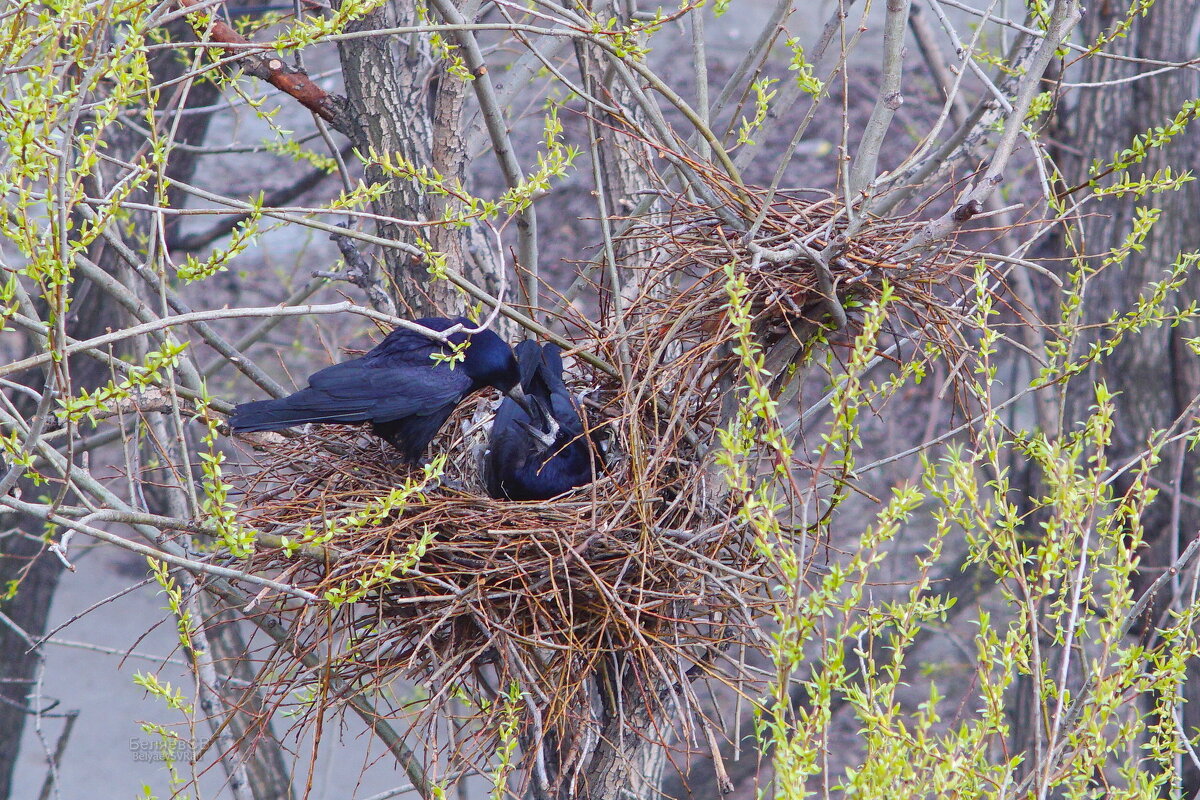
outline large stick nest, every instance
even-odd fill
[[[744,642],[772,601],[770,568],[737,518],[738,503],[706,449],[729,418],[731,388],[741,383],[727,315],[729,273],[745,280],[756,333],[764,351],[786,350],[787,363],[799,362],[816,334],[841,310],[870,301],[889,280],[910,324],[938,337],[954,323],[952,307],[935,296],[935,287],[961,265],[948,250],[915,258],[902,250],[915,224],[853,221],[833,197],[776,195],[752,243],[711,210],[678,197],[654,218],[639,220],[620,242],[631,254],[633,276],[601,326],[578,318],[578,347],[601,356],[628,377],[622,382],[576,359],[567,382],[583,395],[598,453],[596,482],[553,502],[519,503],[486,498],[478,477],[494,398],[481,396],[462,405],[430,450],[446,459],[440,478],[404,467],[388,445],[355,427],[322,426],[296,437],[278,437],[240,481],[240,520],[263,534],[247,568],[320,595],[323,607],[292,611],[297,647],[276,651],[279,693],[332,680],[356,690],[382,690],[401,677],[422,689],[407,709],[414,725],[435,726],[452,709],[475,722],[472,746],[459,735],[429,746],[469,760],[480,757],[503,712],[500,698],[513,686],[521,687],[521,734],[542,743],[555,737],[564,765],[594,747],[604,695],[637,689],[631,700],[652,715],[659,702],[645,688],[666,685],[682,700],[688,673],[719,674],[727,646]],[[299,654],[322,653],[320,669],[304,666]],[[617,306],[624,308],[620,325],[609,323]]]

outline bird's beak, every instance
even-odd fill
[[[531,419],[536,419],[539,415],[533,408],[523,390],[521,385],[517,384],[505,394],[515,402],[529,415]]]
[[[551,429],[548,431],[542,431],[527,423],[517,422],[526,432],[530,437],[542,445],[543,448],[548,449],[553,446],[556,441],[558,432],[558,425],[556,421],[551,420]]]

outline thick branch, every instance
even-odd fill
[[[338,97],[327,93],[311,80],[306,73],[291,68],[279,58],[264,56],[258,53],[247,52],[236,61],[247,73],[269,83],[295,99],[315,114],[328,122],[337,130],[351,139],[355,128],[342,112],[344,102]],[[208,27],[207,34],[209,39],[223,44],[246,45],[254,44],[237,32],[225,22],[214,16]],[[181,8],[188,9],[200,6],[200,0],[178,0]],[[205,32],[197,31],[202,38]]]
[[[888,0],[883,42],[884,53],[881,80],[876,102],[864,131],[857,154],[850,173],[850,192],[855,194],[863,190],[875,176],[880,150],[895,112],[904,101],[901,89],[904,49],[904,36],[909,12],[910,0]]]

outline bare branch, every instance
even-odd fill
[[[178,325],[222,319],[240,319],[262,317],[324,315],[347,312],[357,314],[377,321],[423,334],[437,341],[444,341],[447,333],[430,330],[408,320],[397,318],[347,301],[333,304],[224,309],[186,313],[154,320],[87,340],[67,344],[58,353],[63,356],[104,347],[114,343]],[[20,360],[0,368],[0,376],[49,363],[54,357],[54,353],[47,352]]]
[[[195,560],[182,555],[182,549],[177,547],[167,549],[150,547],[99,529],[89,524],[89,517],[75,520],[54,512],[52,506],[29,503],[10,497],[0,498],[0,504],[19,512],[28,514],[150,558],[156,559],[187,570],[195,574],[207,574],[242,581],[272,589],[287,595],[314,603],[320,598],[310,592],[256,575]]]
[[[1058,47],[1081,18],[1081,3],[1077,0],[1056,0],[1047,33],[1029,62],[1013,101],[1013,110],[1008,116],[1004,130],[992,155],[991,163],[982,177],[962,194],[953,208],[941,217],[931,221],[906,245],[906,249],[919,251],[947,238],[965,223],[984,209],[986,202],[1004,179],[1004,172],[1025,124],[1026,113],[1038,91],[1043,76]]]
[[[850,171],[850,194],[855,195],[864,190],[875,176],[880,150],[895,112],[904,102],[901,86],[904,52],[904,37],[909,14],[910,0],[887,0],[883,40],[883,59],[878,96],[870,117],[864,129],[859,148]]]
[[[333,234],[330,238],[335,242],[343,256],[346,266],[343,271],[314,271],[313,276],[333,280],[347,281],[365,292],[372,306],[382,313],[393,316],[397,314],[396,304],[385,290],[382,282],[376,275],[376,270],[362,255],[352,239],[342,234]]]

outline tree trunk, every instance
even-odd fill
[[[1116,393],[1117,425],[1112,459],[1115,464],[1142,451],[1152,431],[1165,429],[1182,415],[1195,415],[1192,404],[1200,389],[1200,365],[1185,341],[1200,334],[1193,323],[1142,330],[1106,357],[1094,376]],[[1110,267],[1091,279],[1085,303],[1088,324],[1103,322],[1115,309],[1128,309],[1146,284],[1161,279],[1181,253],[1200,249],[1195,210],[1200,204],[1200,184],[1192,182],[1173,192],[1148,195],[1139,203],[1123,197],[1091,205],[1077,223],[1080,241],[1094,264],[1128,237],[1138,206],[1158,206],[1163,212],[1140,252],[1131,253],[1120,270]],[[1059,159],[1068,187],[1087,181],[1091,157],[1106,159],[1128,147],[1133,137],[1174,118],[1185,102],[1200,96],[1200,78],[1194,70],[1171,70],[1139,80],[1073,90],[1078,104],[1066,117],[1055,139],[1068,145]],[[1195,32],[1200,13],[1191,3],[1157,2],[1144,19],[1136,18],[1127,36],[1106,44],[1105,50],[1130,59],[1086,58],[1082,74],[1075,79],[1087,84],[1126,78],[1151,69],[1136,60],[1185,61],[1195,56]],[[1172,490],[1163,492],[1143,519],[1146,541],[1134,590],[1140,594],[1174,559],[1182,545],[1196,536],[1200,518],[1192,506],[1175,499],[1174,495],[1194,496],[1197,488],[1197,455],[1180,444],[1166,448],[1156,477]],[[1134,177],[1170,166],[1177,173],[1194,165],[1200,148],[1200,131],[1196,124],[1164,148],[1152,150],[1144,162],[1131,170]],[[1127,14],[1125,5],[1104,1],[1089,9],[1083,24],[1083,39],[1090,42]],[[1190,680],[1184,686],[1183,730],[1194,733],[1200,722],[1200,685]],[[1166,609],[1181,598],[1162,591],[1144,620],[1140,635],[1150,637]],[[1200,773],[1190,759],[1183,758],[1183,796],[1192,797],[1200,787]],[[1200,299],[1200,282],[1191,277],[1171,304],[1182,308]],[[1080,420],[1094,397],[1079,396],[1066,424]]]
[[[409,34],[403,37],[374,36],[338,42],[349,112],[359,126],[353,142],[362,154],[398,155],[418,169],[429,167],[450,183],[465,182],[467,155],[462,138],[464,81],[448,73],[443,61],[434,57],[426,34]],[[431,280],[424,259],[390,248],[381,255],[401,315],[418,316],[458,312],[467,304],[449,283]],[[369,182],[390,184],[390,189],[374,205],[374,213],[400,220],[422,221],[438,219],[449,200],[433,196],[415,180],[404,181],[390,176],[377,166],[367,166],[366,175]],[[468,256],[472,228],[440,226],[418,229],[380,220],[376,232],[380,237],[415,245],[418,235],[427,237],[433,250],[446,254],[448,262],[477,282],[483,277]],[[347,26],[347,33],[421,24],[415,3],[408,0],[393,0]]]

